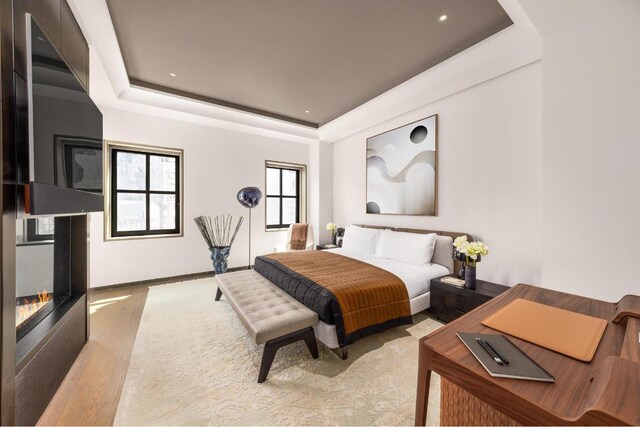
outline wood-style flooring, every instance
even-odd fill
[[[95,290],[91,291],[90,316],[90,338],[78,357],[40,419],[37,425],[112,425],[128,367],[132,349],[148,292],[148,286],[132,286],[105,290]]]

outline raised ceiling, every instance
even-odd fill
[[[107,0],[108,5],[130,80],[134,84],[312,126],[324,124],[503,29],[513,23],[496,0]],[[445,21],[439,22],[441,15],[448,15]]]

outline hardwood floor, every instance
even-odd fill
[[[133,286],[106,290],[95,290],[91,292],[90,338],[78,357],[40,419],[37,425],[112,425],[128,367],[131,353],[148,292],[148,286]]]

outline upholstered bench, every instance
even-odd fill
[[[276,353],[279,348],[303,339],[314,359],[319,357],[316,340],[313,328],[318,322],[317,314],[299,302],[258,273],[253,270],[244,270],[236,272],[215,275],[218,287],[215,299],[217,302],[223,294],[257,344],[265,344],[258,380],[258,384],[265,381]]]

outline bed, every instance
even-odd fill
[[[389,246],[389,236],[393,236],[425,241],[432,238],[430,262],[414,263],[409,260],[382,253],[369,253],[345,242],[344,248],[330,249],[323,254],[309,255],[290,255],[274,254],[256,258],[256,271],[319,314],[320,321],[315,329],[316,337],[330,349],[341,350],[337,353],[345,359],[347,346],[363,336],[401,325],[411,323],[411,316],[429,307],[429,287],[431,279],[451,273],[459,267],[452,259],[452,242],[455,237],[465,234],[426,230],[404,229],[358,225],[357,233],[367,234],[384,233],[387,238],[385,247]],[[402,313],[379,324],[358,330],[352,334],[345,334],[344,327],[337,301],[331,301],[335,294],[340,298],[327,280],[342,280],[342,276],[334,278],[316,275],[318,266],[329,270],[331,266],[324,264],[336,264],[359,267],[372,270],[373,277],[369,280],[383,282],[390,277],[395,278],[402,288],[404,302],[390,302],[396,306],[403,305]],[[315,260],[315,267],[306,265],[308,269],[300,268],[300,263],[286,264],[292,260],[297,261],[301,257],[311,258]],[[357,299],[374,292],[364,284]],[[324,285],[318,287],[314,274],[318,277],[323,277]],[[401,248],[410,256],[415,252],[409,244],[407,249]],[[316,294],[316,301],[309,297],[310,286]],[[415,236],[416,233],[431,236]],[[378,236],[377,243],[383,239]],[[355,237],[356,230],[352,230]],[[417,250],[419,256],[423,255]],[[401,233],[389,233],[393,231]]]

